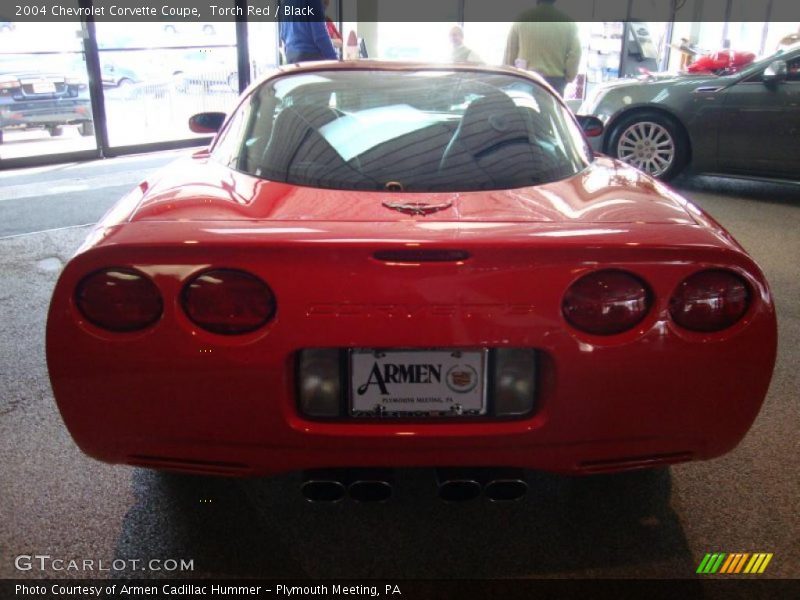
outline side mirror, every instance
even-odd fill
[[[590,138],[602,136],[604,132],[604,123],[598,118],[591,115],[577,115],[576,118],[585,135]]]
[[[206,134],[217,133],[224,123],[227,114],[220,112],[205,112],[193,115],[189,120],[189,128],[193,133]]]
[[[765,69],[762,75],[762,80],[765,85],[774,85],[781,82],[786,81],[788,72],[787,63],[783,60],[775,60]]]

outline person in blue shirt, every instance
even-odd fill
[[[325,21],[325,9],[322,0],[282,0],[280,11],[280,38],[283,43],[287,63],[295,63],[327,59],[334,60],[338,58],[327,29]],[[288,7],[290,14],[299,14],[299,10],[309,10],[314,14],[307,16],[285,16]],[[298,11],[291,11],[292,7],[297,7]]]

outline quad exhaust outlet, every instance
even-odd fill
[[[379,503],[388,501],[394,493],[394,477],[391,469],[373,468],[369,469],[323,469],[304,472],[301,491],[306,500],[313,503],[333,503],[341,501],[348,496],[357,503]],[[465,502],[476,499],[483,495],[491,502],[512,502],[520,500],[525,497],[528,488],[522,469],[510,468],[437,468],[436,473],[437,492],[440,499],[449,503]]]
[[[316,470],[304,473],[303,480],[300,488],[303,495],[309,502],[316,503],[331,503],[341,501],[346,495],[347,490],[343,482],[342,472],[335,470]]]
[[[308,501],[314,503],[334,503],[342,500],[347,496],[359,503],[384,502],[390,499],[393,493],[393,477],[390,469],[324,469],[305,472],[301,486],[301,492]]]
[[[456,468],[443,468],[436,471],[437,486],[439,498],[446,502],[462,502],[472,500],[479,497],[482,491],[482,486],[479,475],[476,471],[472,470]]]
[[[526,495],[528,487],[521,469],[509,468],[473,468],[443,468],[437,470],[437,482],[439,497],[446,502],[460,502],[472,500],[483,494],[490,502],[510,502],[520,500]]]
[[[357,470],[351,473],[349,484],[347,489],[351,498],[357,502],[367,503],[370,502],[385,502],[391,498],[393,491],[393,475],[390,469],[368,469],[366,470]]]

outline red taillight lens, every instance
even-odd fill
[[[233,335],[251,332],[263,326],[274,316],[276,305],[274,294],[266,284],[255,276],[245,272],[234,270],[215,270],[205,272],[192,280],[184,287],[182,298],[183,307],[188,317],[197,325],[211,332],[226,335]]]
[[[163,305],[161,295],[157,287],[149,277],[132,269],[118,268],[111,268],[96,272],[84,278],[77,286],[75,298],[78,309],[89,322],[103,329],[118,332],[129,332],[143,329],[158,321],[162,313]]]
[[[723,270],[706,270],[691,275],[679,285],[670,302],[670,314],[675,323],[686,329],[701,332],[715,332],[723,330],[738,322],[745,314],[750,304],[750,293],[747,285],[741,277],[729,271]]]
[[[563,299],[562,308],[566,320],[577,329],[596,335],[611,335],[621,333],[634,327],[645,317],[650,307],[650,293],[644,283],[636,277],[623,271],[607,270],[592,273],[583,277],[570,286]]]

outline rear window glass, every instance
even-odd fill
[[[509,189],[562,180],[584,169],[592,156],[571,116],[547,90],[525,78],[486,72],[430,70],[415,71],[337,70],[290,74],[265,83],[241,106],[218,141],[213,156],[230,167],[264,179],[305,186],[351,190],[385,190],[413,192]]]

